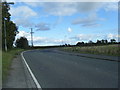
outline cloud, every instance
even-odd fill
[[[69,44],[73,43],[72,40],[73,39],[66,39],[68,38],[64,39],[58,39],[54,38],[42,37],[33,35],[33,40],[34,46],[41,45],[45,46],[46,45],[62,45],[66,43],[68,44],[69,42]],[[31,43],[31,37],[30,33],[28,33],[24,31],[19,31],[19,35],[18,33],[16,39],[22,37],[26,37],[28,40],[30,45]]]
[[[96,11],[102,6],[102,3],[99,3],[95,2],[97,3],[93,2],[58,2],[60,3],[56,2],[48,2],[50,3],[46,2],[48,3],[42,3],[41,5],[43,8],[43,10],[51,15],[58,16],[70,16],[76,13],[86,13]]]
[[[109,33],[107,34],[79,34],[73,37],[70,37],[70,39],[72,39],[76,41],[83,41],[87,42],[91,40],[95,42],[98,40],[107,39],[109,41],[111,40],[109,39],[114,39],[118,41],[119,39],[120,41],[120,35],[116,34]]]
[[[108,33],[110,34],[106,35],[106,37],[108,40],[113,39],[118,40],[116,41],[120,40],[120,35],[116,34]]]
[[[70,38],[75,40],[79,41],[77,40],[84,41],[94,40],[94,38],[96,38],[100,37],[100,35],[92,34],[79,34],[73,37]]]
[[[46,42],[47,38],[45,37],[43,37],[33,36],[34,43],[41,42],[39,43],[43,42]],[[28,33],[24,31],[20,31],[21,34],[18,34],[19,37],[23,37],[23,36],[27,38],[30,43],[31,41],[31,37],[30,33]]]
[[[34,43],[35,46],[42,45],[44,46],[47,45],[45,46],[50,45],[62,45],[66,43],[69,44],[76,44],[76,43],[81,41],[88,42],[89,40],[93,40],[91,41],[96,42],[97,40],[108,39],[106,40],[110,41],[110,39],[114,39],[118,41],[118,38],[120,41],[120,35],[116,34],[109,33],[107,34],[79,34],[75,36],[69,38],[63,39],[50,38],[46,37],[42,37],[33,35],[33,39]],[[20,31],[18,35],[17,34],[18,39],[19,37],[23,37],[24,36],[28,39],[29,43],[31,42],[31,38],[30,33],[28,33],[24,31]]]
[[[94,13],[101,9],[102,8],[106,10],[117,10],[118,6],[117,8],[117,3],[113,3],[112,1],[112,3],[104,2],[92,2],[94,1],[90,2],[72,2],[68,1],[70,2],[44,2],[34,3],[36,2],[29,3],[31,2],[26,2],[27,5],[35,7],[42,7],[44,11],[51,15],[58,16],[70,16],[76,13],[91,13],[95,12]]]
[[[42,22],[36,25],[37,30],[36,28],[37,32],[39,30],[43,31],[50,30],[50,24],[49,24]]]
[[[33,36],[33,39],[34,43],[45,43],[47,39],[46,37]],[[27,37],[30,42],[31,39],[30,35],[29,37]]]
[[[69,26],[68,31],[68,32],[72,32],[72,30]]]
[[[34,44],[35,46],[40,45],[46,46],[44,45],[48,46],[46,45],[62,45],[66,43],[68,43],[66,44],[73,42],[69,39],[64,40],[62,39],[58,39],[45,37],[38,37],[34,36],[33,38]],[[30,43],[30,36],[28,40],[29,40]]]
[[[106,3],[106,5],[104,7],[105,10],[108,11],[117,11],[118,9],[118,3],[116,2],[108,2],[110,3]]]
[[[41,10],[44,12],[42,15],[45,16],[44,13],[47,14],[48,16],[50,15],[59,16],[59,19],[55,24],[62,22],[62,16],[70,16],[75,14],[78,13],[80,14],[87,13],[87,15],[92,14],[90,13],[95,13],[101,9],[102,8],[106,10],[106,11],[117,10],[117,4],[115,3],[106,3],[100,2],[102,3],[96,2],[69,2],[71,1],[67,2],[37,2],[40,0],[35,0],[34,2],[30,2],[29,0],[26,1],[22,0],[19,2],[24,2],[24,4],[16,7],[11,7],[10,14],[11,12],[14,22],[16,22],[17,25],[21,25],[25,27],[30,27],[31,25],[34,26],[34,23],[31,18],[30,20],[31,17],[34,18],[41,15]],[[99,24],[95,23],[88,23],[90,24],[86,24],[84,25],[83,23],[84,28],[85,27],[94,26],[99,26]],[[38,8],[38,11],[34,11],[33,7],[40,8],[42,8],[39,10]],[[74,21],[73,23],[77,23],[79,20],[78,21]],[[46,29],[48,29],[47,27]]]
[[[18,26],[29,27],[34,27],[35,23],[30,21],[29,18],[15,18],[14,21]]]
[[[58,16],[69,16],[75,13],[76,12],[75,5],[76,4],[68,3],[63,3],[59,2],[61,3],[51,2],[50,3],[46,2],[48,3],[43,3],[42,8],[43,6],[43,10],[51,15]]]
[[[30,33],[23,31],[19,31],[19,35],[18,33],[16,38],[25,37],[28,39],[29,43],[31,42],[31,37]],[[42,37],[36,36],[33,35],[34,44],[35,43],[39,43],[37,42],[42,43],[40,42],[44,43],[47,42],[47,38],[46,37]]]
[[[102,7],[103,3],[93,2],[72,2],[68,1],[70,2],[41,2],[37,3],[33,2],[32,3],[28,2],[25,3],[28,5],[34,7],[42,7],[44,11],[51,15],[58,16],[70,16],[76,13],[85,13],[97,11]]]
[[[44,37],[36,37],[35,35],[34,40],[34,44],[35,46],[40,45],[46,46],[44,45],[48,46],[46,45],[62,45],[66,43],[67,44],[76,44],[78,42],[82,41],[87,42],[91,40],[94,42],[96,42],[98,40],[107,39],[109,42],[111,38],[112,40],[113,38],[118,41],[118,36],[120,39],[120,34],[119,36],[116,34],[79,34],[75,36],[70,38],[63,39],[59,39]],[[30,37],[29,40],[30,42]],[[104,38],[105,37],[107,38]]]
[[[91,13],[92,11],[92,13],[97,11],[102,7],[104,3],[100,2],[102,3],[94,2],[81,2],[77,4],[77,11],[81,13]]]
[[[70,43],[70,40],[66,39],[67,40],[59,39],[52,38],[42,37],[35,37],[33,38],[35,45],[36,43],[43,44],[48,44],[48,45],[50,44],[57,45],[55,44],[59,45],[67,43]]]
[[[18,17],[23,18],[27,18],[35,16],[37,16],[37,13],[27,6],[19,6],[17,7],[12,7],[10,11],[11,15],[15,17],[17,16]]]
[[[31,34],[24,31],[19,31],[19,34],[18,32],[17,37],[27,37]]]
[[[97,15],[96,14],[92,14],[87,17],[83,18],[78,18],[72,21],[73,26],[74,25],[78,25],[78,24],[83,26],[84,27],[91,27],[100,26],[100,24],[98,24],[98,21],[102,21],[105,20],[105,19],[97,17]]]
[[[27,6],[20,6],[16,7],[11,7],[11,8],[10,12],[12,16],[14,19],[13,20],[17,25],[25,27],[30,27],[34,25],[34,23],[29,19],[32,17],[34,17],[38,15],[36,12]]]

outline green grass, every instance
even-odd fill
[[[91,46],[77,47],[66,47],[62,48],[62,50],[72,52],[83,53],[87,53],[90,54],[88,53],[92,54],[96,54],[105,55],[116,56],[120,56],[120,46],[118,45],[106,45],[102,46]]]
[[[24,50],[22,49],[14,49],[7,52],[4,52],[3,50],[2,55],[2,76],[3,80],[5,80],[7,75],[8,75],[8,71],[9,73],[11,63],[14,57],[22,51]]]

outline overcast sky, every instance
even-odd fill
[[[11,19],[19,26],[19,33],[17,36],[17,38],[24,36],[29,40],[29,44],[30,42],[30,28],[33,28],[34,34],[33,33],[34,44],[35,46],[42,45],[61,45],[65,43],[70,44],[76,44],[79,40],[80,42],[82,41],[87,42],[90,40],[94,41],[95,43],[99,38],[99,40],[104,39],[111,40],[109,39],[115,38],[117,41],[118,35],[118,3],[116,2],[100,2],[102,3],[94,2],[17,2],[13,5],[11,5],[11,9],[10,12],[12,16],[11,15]]]

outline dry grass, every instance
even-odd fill
[[[107,55],[116,56],[120,56],[120,46],[118,45],[105,45],[103,46],[93,46],[79,47],[64,47],[62,50],[73,52],[84,53],[98,54]]]

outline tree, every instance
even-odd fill
[[[93,44],[94,43],[91,39],[90,41],[89,39],[88,44]]]
[[[110,40],[112,44],[116,43],[116,40],[114,39],[112,39]]]
[[[15,32],[18,32],[18,28],[15,23],[12,23],[14,22],[10,20],[11,18],[10,19],[11,14],[9,13],[10,7],[8,3],[6,2],[2,2],[2,47],[4,51],[5,49],[5,30],[6,32],[6,38],[7,44],[6,42],[8,49],[11,49],[13,47],[13,43],[15,39],[15,37],[17,33]]]
[[[21,39],[17,39],[15,44],[17,48],[24,48],[24,49],[28,48],[28,42],[27,38],[23,37],[19,38]]]
[[[101,42],[103,44],[105,44],[105,40],[102,39]]]
[[[108,44],[108,42],[109,41],[105,40],[105,43]]]
[[[84,42],[79,42],[75,45],[78,46],[84,45]]]
[[[97,40],[97,44],[101,44],[102,42],[99,40]]]

